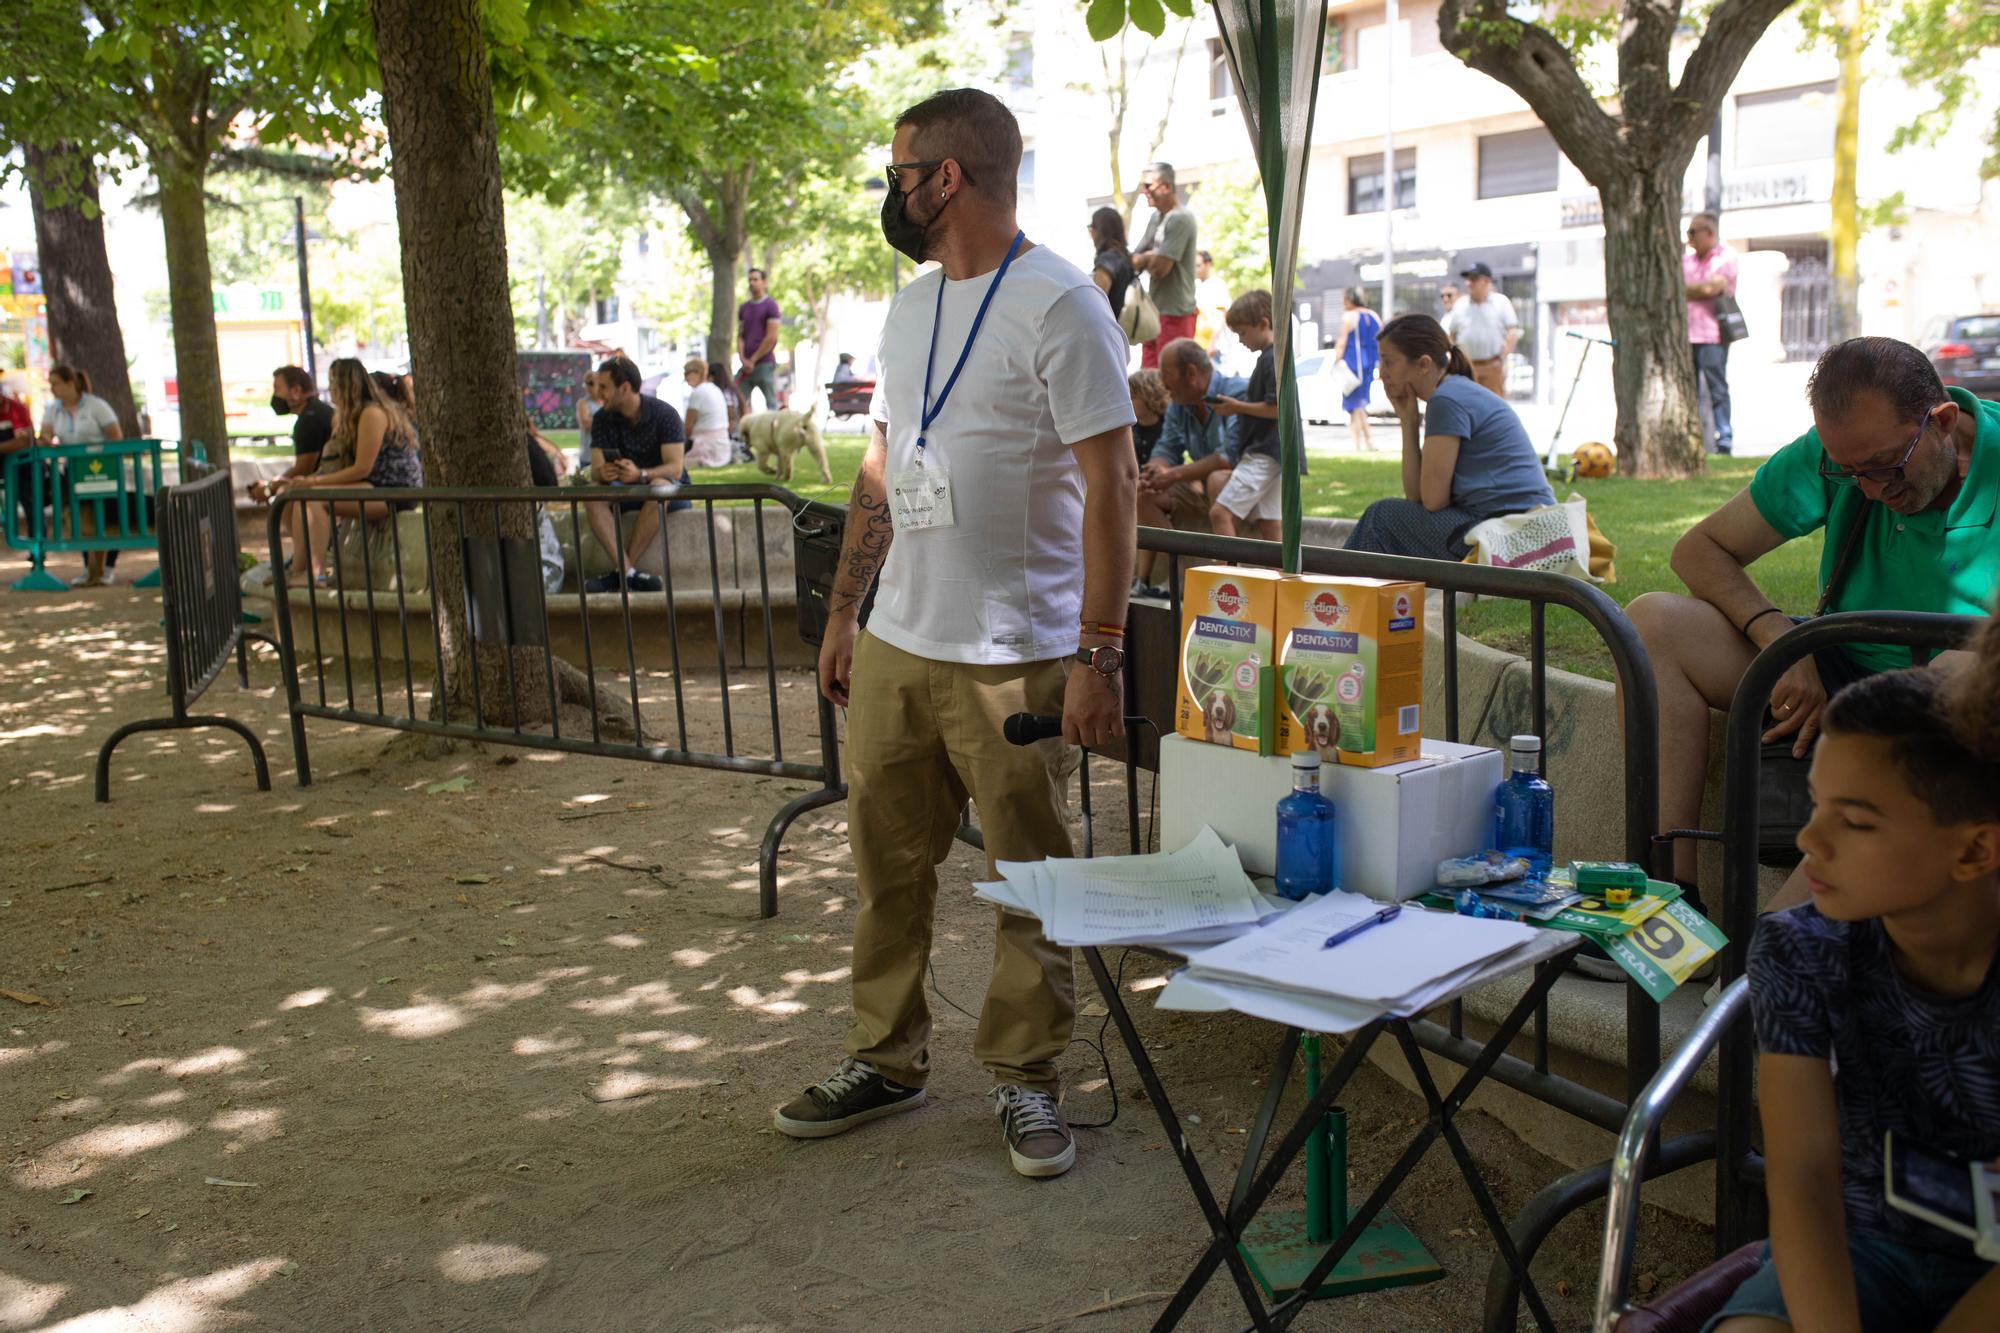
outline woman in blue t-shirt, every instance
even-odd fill
[[[1378,333],[1379,374],[1401,425],[1403,498],[1378,500],[1366,508],[1346,544],[1348,549],[1457,561],[1468,552],[1464,532],[1486,518],[1529,511],[1555,503],[1536,451],[1520,419],[1505,401],[1473,380],[1470,364],[1434,318],[1413,313],[1393,319]]]

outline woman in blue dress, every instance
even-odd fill
[[[1350,414],[1350,441],[1358,451],[1372,448],[1367,411],[1370,393],[1379,358],[1377,336],[1381,327],[1380,317],[1368,307],[1365,293],[1360,287],[1348,288],[1343,295],[1343,314],[1334,356],[1353,373],[1358,382],[1357,386],[1343,397],[1342,406]]]

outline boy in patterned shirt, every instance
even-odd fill
[[[1751,947],[1749,973],[1757,1038],[1771,1236],[1764,1263],[1709,1326],[1716,1333],[1764,1333],[1769,1330],[1902,1330],[1959,1333],[2000,1328],[2000,1271],[1976,1256],[1971,1242],[1888,1205],[1884,1185],[1884,1134],[1966,1164],[2000,1156],[2000,625],[1988,623],[1973,662],[1948,679],[1934,670],[1873,675],[1842,690],[1828,706],[1811,773],[1815,815],[1798,837],[1812,901],[1763,918]]]

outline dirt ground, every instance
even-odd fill
[[[296,786],[275,663],[263,654],[244,693],[226,676],[204,700],[267,738],[275,789],[258,794],[240,741],[222,732],[161,732],[128,741],[114,763],[111,804],[92,803],[95,748],[116,723],[165,711],[157,596],[121,587],[65,595],[0,593],[0,828],[0,1224],[0,1329],[279,1329],[1122,1330],[1148,1327],[1206,1240],[1197,1210],[1114,1032],[1106,1033],[1120,1105],[1110,1128],[1079,1131],[1079,1165],[1060,1181],[1029,1182],[1010,1172],[970,1038],[989,953],[991,917],[969,897],[983,862],[962,846],[945,866],[938,914],[935,1066],[928,1107],[830,1141],[794,1144],[769,1129],[769,1110],[831,1069],[846,1020],[852,885],[840,805],[810,814],[789,837],[779,917],[756,918],[756,847],[768,819],[800,784],[498,747],[425,758],[381,732],[311,724],[315,786]],[[1124,973],[1135,1015],[1210,1177],[1226,1191],[1278,1033],[1255,1020],[1156,1013],[1147,995],[1161,965],[1134,954]],[[1393,1205],[1449,1271],[1443,1282],[1316,1304],[1297,1328],[1454,1331],[1478,1328],[1492,1244],[1441,1145]],[[1412,1133],[1422,1103],[1367,1066],[1348,1090],[1356,1203]],[[1587,1328],[1602,1213],[1591,1209],[1556,1233],[1535,1270],[1562,1328]],[[1560,1170],[1482,1114],[1464,1129],[1508,1216]],[[1667,1284],[1699,1267],[1711,1242],[1696,1227],[1650,1212],[1641,1269]],[[1103,1119],[1112,1109],[1096,1053],[1079,1043],[1066,1060],[1073,1120]],[[1246,1322],[1227,1277],[1212,1283],[1183,1327],[1232,1330]],[[782,689],[789,745],[810,752],[811,682],[793,674]],[[1121,791],[1102,773],[1099,838],[1123,845]],[[714,679],[689,681],[695,737],[714,734]],[[646,675],[641,696],[669,717],[670,681]],[[1080,965],[1088,1037],[1104,1012]]]

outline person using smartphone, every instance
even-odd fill
[[[1763,1333],[1776,1329],[1961,1333],[2000,1328],[2000,1272],[1975,1254],[1973,1241],[1887,1205],[1883,1163],[1885,1138],[1921,1143],[1957,1162],[1990,1161],[2000,1153],[2000,735],[2000,624],[1987,623],[1973,660],[1954,671],[1906,670],[1871,675],[1841,690],[1828,704],[1810,772],[1815,814],[1798,836],[1811,902],[1762,917],[1749,957],[1772,1237],[1762,1266],[1732,1297],[1710,1328],[1719,1333]]]
[[[631,359],[618,355],[602,363],[597,372],[602,404],[591,420],[592,479],[600,483],[646,485],[662,482],[685,483],[683,423],[676,409],[657,398],[640,392],[641,375]],[[585,502],[585,512],[594,534],[615,565],[622,549],[625,567],[585,581],[586,592],[615,592],[622,582],[632,592],[659,592],[665,586],[659,577],[636,569],[636,561],[659,534],[663,508],[669,512],[687,508],[688,501],[633,500]],[[622,513],[637,512],[632,529],[621,541],[618,529]]]

